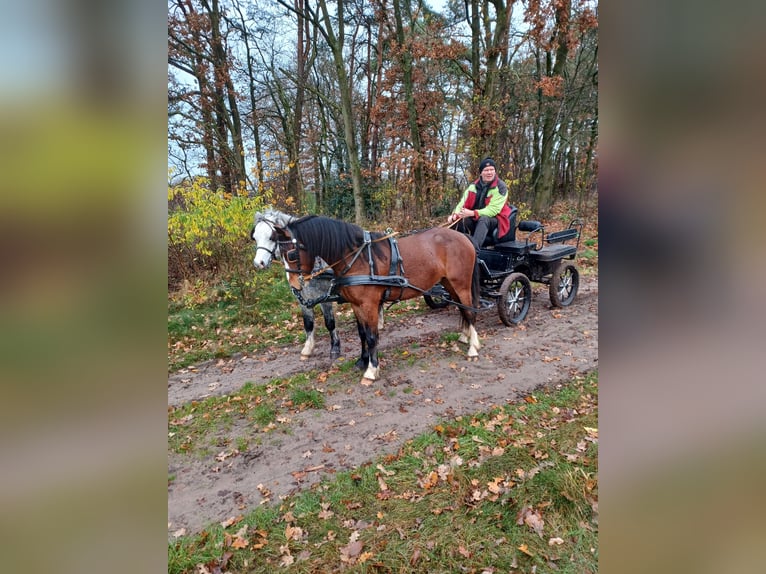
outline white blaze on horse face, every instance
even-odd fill
[[[260,269],[264,269],[269,266],[272,260],[272,255],[275,251],[277,247],[276,242],[271,239],[273,231],[269,224],[264,221],[259,221],[254,226],[252,234],[252,238],[256,243],[256,252],[253,261],[254,266]]]

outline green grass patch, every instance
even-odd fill
[[[457,332],[447,332],[440,335],[440,341],[443,343],[453,343],[458,341],[460,334]]]
[[[216,524],[198,535],[178,538],[168,544],[168,573],[179,574],[218,569],[233,573],[266,573],[290,564],[290,572],[479,572],[489,569],[495,572],[581,573],[598,571],[598,471],[597,466],[598,376],[596,372],[555,388],[543,388],[514,403],[494,407],[482,413],[441,422],[430,431],[406,442],[397,453],[381,457],[352,471],[343,472],[305,492],[283,499],[278,506],[261,507],[226,528]]]
[[[226,283],[207,288],[208,296],[199,296],[192,301],[182,293],[175,294],[168,301],[168,371],[172,372],[209,359],[227,357],[237,352],[252,352],[274,345],[297,345],[305,339],[299,305],[290,290],[280,266],[275,265],[263,271],[255,272],[252,289],[255,294],[246,298],[231,296],[232,286]],[[321,313],[317,313],[320,319],[317,323],[320,333],[326,330],[321,319]]]
[[[290,379],[275,379],[266,384],[256,385],[250,382],[232,395],[213,397],[168,409],[168,447],[172,452],[199,455],[209,453],[209,449],[227,447],[234,443],[240,452],[246,449],[250,439],[224,436],[236,422],[244,423],[249,436],[254,432],[269,432],[278,428],[287,429],[291,413],[309,409],[321,409],[325,407],[325,392],[317,390],[318,372],[300,373]]]
[[[294,390],[289,397],[293,406],[300,408],[309,408],[322,409],[325,405],[324,395],[315,389],[306,389],[300,388]]]

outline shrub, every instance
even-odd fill
[[[210,190],[206,178],[196,178],[168,188],[168,265],[169,283],[176,283],[185,280],[195,280],[206,273],[228,285],[237,285],[239,289],[247,282],[251,274],[252,247],[248,232],[253,223],[253,213],[264,208],[266,198],[262,196],[250,197],[244,189],[231,194],[222,190]]]

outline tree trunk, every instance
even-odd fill
[[[540,215],[548,212],[552,202],[553,174],[554,168],[553,155],[554,141],[556,133],[556,123],[560,121],[559,114],[563,101],[563,96],[559,102],[548,102],[544,109],[542,136],[542,143],[538,160],[538,177],[535,184],[533,210]],[[570,0],[564,0],[557,5],[555,18],[556,26],[557,45],[555,61],[551,70],[550,68],[551,58],[550,52],[547,53],[547,69],[551,72],[547,76],[555,78],[562,77],[568,54],[568,44]],[[547,100],[551,100],[547,96],[543,96]]]
[[[321,30],[327,41],[332,52],[334,64],[338,77],[340,93],[342,119],[352,185],[355,211],[355,224],[362,226],[365,220],[364,209],[364,200],[362,194],[362,183],[359,157],[354,127],[352,89],[343,59],[343,48],[345,35],[344,26],[344,0],[337,0],[337,23],[338,31],[336,35],[333,29],[326,0],[318,0],[324,26]]]
[[[397,40],[399,47],[399,59],[403,73],[403,85],[407,110],[407,121],[414,153],[413,160],[414,189],[418,191],[412,194],[417,202],[426,198],[426,184],[423,171],[424,158],[423,157],[421,136],[417,118],[417,112],[413,90],[413,64],[412,53],[405,38],[401,12],[401,0],[393,0]],[[408,6],[405,6],[405,11],[409,14]],[[410,0],[402,0],[407,4]]]

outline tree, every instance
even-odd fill
[[[173,95],[176,103],[183,103],[190,108],[190,117],[194,117],[196,110],[202,133],[200,141],[205,149],[207,158],[206,166],[211,185],[214,189],[220,187],[231,193],[235,192],[245,179],[245,159],[241,121],[237,101],[237,94],[231,78],[229,60],[221,27],[222,15],[218,0],[199,0],[202,11],[198,10],[191,1],[174,0],[175,12],[169,16],[168,28],[169,42],[168,62],[171,67],[194,78],[198,86],[198,90],[185,89]]]

